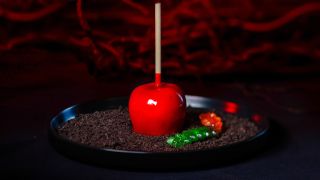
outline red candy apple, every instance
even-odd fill
[[[139,86],[136,88],[134,90],[131,94],[129,102],[129,112],[134,131],[141,134],[148,135],[164,135],[174,133],[178,131],[182,127],[184,118],[185,117],[186,103],[185,97],[182,92],[180,88],[176,85],[168,83],[161,83],[161,13],[161,7],[159,1],[155,5],[155,37],[156,41],[155,44],[156,48],[155,59],[155,83],[150,83]]]
[[[185,97],[180,89],[177,85],[168,83],[160,83],[160,85],[156,85],[156,83],[149,83],[137,87],[131,94],[129,102],[129,110],[131,121],[133,126],[133,130],[137,133],[148,135],[164,135],[174,133],[181,129],[185,118],[186,102]]]

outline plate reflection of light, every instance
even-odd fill
[[[232,102],[224,102],[224,111],[228,113],[237,113],[239,109],[239,107],[236,103]]]

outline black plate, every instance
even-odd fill
[[[243,159],[249,157],[253,157],[253,155],[266,147],[267,134],[269,127],[269,123],[268,119],[258,114],[254,113],[246,106],[239,104],[204,97],[187,95],[186,98],[188,107],[195,108],[213,108],[221,112],[232,113],[245,118],[255,123],[259,127],[259,132],[254,136],[241,142],[228,145],[207,150],[186,152],[169,152],[161,153],[147,152],[129,151],[110,149],[96,148],[74,142],[67,139],[59,135],[56,130],[58,126],[67,121],[75,118],[76,114],[90,113],[111,108],[117,108],[120,106],[127,106],[128,98],[115,98],[91,102],[72,106],[64,110],[52,119],[49,130],[49,138],[51,143],[56,150],[64,155],[80,161],[111,167],[152,168],[150,169],[169,168],[196,167],[210,165],[217,166]]]

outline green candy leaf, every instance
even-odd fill
[[[196,142],[198,142],[209,138],[214,137],[218,134],[210,129],[211,128],[205,127],[200,127],[198,128],[197,128],[186,130],[182,132],[169,137],[167,140],[167,143],[171,146],[175,147],[176,148],[182,147],[182,146]]]

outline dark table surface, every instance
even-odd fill
[[[63,109],[71,105],[85,102],[89,100],[121,96],[128,96],[133,88],[139,83],[149,79],[135,78],[127,78],[99,81],[89,75],[84,64],[79,63],[73,55],[55,53],[49,55],[42,52],[33,51],[12,55],[7,55],[2,57],[0,73],[0,109],[1,115],[0,136],[1,140],[0,159],[0,179],[4,176],[9,179],[15,178],[48,179],[46,178],[64,179],[68,178],[75,179],[178,179],[281,179],[289,178],[296,179],[320,179],[320,122],[318,113],[320,109],[318,103],[320,99],[320,77],[314,76],[306,77],[262,79],[253,81],[239,80],[218,80],[213,77],[205,80],[195,78],[190,80],[176,79],[187,94],[191,94],[244,102],[258,111],[272,118],[282,129],[286,137],[281,143],[269,144],[275,147],[253,158],[239,162],[229,164],[219,167],[207,167],[203,169],[172,171],[140,171],[99,167],[69,159],[56,152],[51,146],[47,138],[49,122],[53,116]]]

